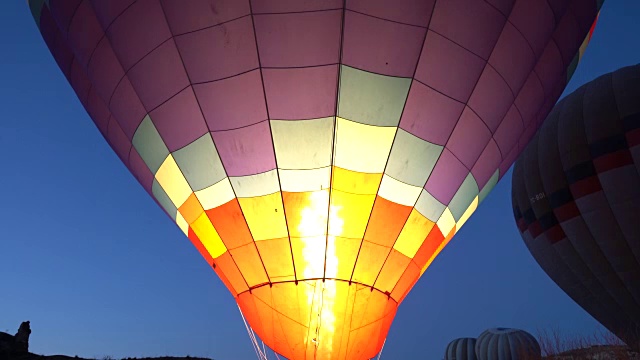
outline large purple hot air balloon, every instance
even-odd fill
[[[556,105],[538,133],[525,150],[514,167],[512,192],[515,218],[523,238],[531,253],[543,269],[567,294],[596,319],[631,346],[640,349],[640,65],[634,65],[602,76],[579,88]]]
[[[588,42],[602,1],[592,0],[90,0],[30,0],[29,5],[47,46],[101,133],[135,177],[185,233],[230,290],[251,327],[268,346],[288,358],[368,359],[379,353],[398,306],[427,267],[478,206],[516,158],[562,92]]]

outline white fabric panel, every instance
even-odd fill
[[[402,129],[398,129],[389,158],[385,173],[403,182],[420,187],[424,186],[436,163],[442,151],[443,147],[439,145],[432,144],[413,135]]]
[[[276,169],[274,169],[266,172],[252,175],[236,177],[229,177],[229,179],[237,197],[240,198],[264,196],[270,194],[280,191],[280,188],[278,178],[278,173]]]
[[[314,169],[331,165],[331,156],[332,152],[334,117],[308,120],[271,120],[271,128],[278,166],[281,169]]]
[[[335,158],[334,164],[339,167],[349,170],[367,173],[383,173],[387,161],[391,147],[397,128],[395,127],[383,127],[366,125],[340,118],[337,118],[337,124]]]
[[[425,190],[423,189],[417,202],[415,206],[415,209],[428,219],[436,223],[442,214],[446,207],[445,205],[441,203]]]
[[[281,187],[282,191],[293,192],[300,192],[315,191],[324,189],[328,189],[330,185],[331,167],[324,167],[324,168],[305,170],[279,170]]]
[[[230,182],[228,178],[226,178],[209,187],[199,191],[195,193],[201,204],[205,210],[213,209],[230,201],[235,198],[234,192]]]
[[[397,180],[385,174],[382,179],[378,194],[380,196],[388,200],[398,204],[413,207],[415,204],[423,189],[420,187],[412,186]]]

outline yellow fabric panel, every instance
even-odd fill
[[[172,155],[168,155],[162,164],[155,175],[155,178],[162,187],[168,196],[177,208],[181,206],[188,198],[192,194],[192,190],[189,185],[174,159]]]
[[[329,223],[329,235],[351,238],[362,238],[364,234],[373,206],[375,195],[362,195],[347,193],[333,189],[331,197],[331,213]]]
[[[238,199],[247,223],[255,241],[288,237],[288,233],[285,219],[285,215],[282,202],[281,193],[278,192],[273,194],[258,197],[246,198],[240,198]]]
[[[349,281],[353,272],[362,240],[329,236],[328,239],[326,266],[326,278],[335,278],[347,281]]]
[[[292,237],[303,237],[324,236],[327,232],[327,218],[329,214],[329,189],[323,191],[290,193],[286,192],[282,193],[289,234]]]
[[[340,118],[337,118],[336,140],[334,162],[335,165],[342,168],[367,173],[382,173],[387,162],[397,127],[384,127],[367,125]]]
[[[327,241],[326,236],[317,236],[313,237],[306,237],[302,238],[296,237],[291,237],[291,246],[293,253],[295,267],[298,280],[320,278],[324,276],[326,242]]]
[[[204,209],[207,210],[215,208],[229,202],[230,201],[235,198],[235,195],[229,180],[230,179],[226,178],[217,183],[195,193]]]
[[[333,177],[332,188],[342,191],[357,194],[376,194],[380,185],[383,174],[381,173],[365,173],[348,170],[338,167],[333,167]]]
[[[323,168],[307,170],[286,170],[280,169],[279,172],[281,190],[288,192],[299,192],[323,190],[329,188],[330,180],[331,167],[323,167]]]
[[[255,243],[250,243],[243,246],[230,250],[229,251],[242,275],[249,287],[255,286],[269,282],[261,259],[258,253]]]
[[[421,214],[414,208],[412,211],[393,248],[409,258],[413,258],[435,224]]]
[[[198,199],[194,193],[192,193],[182,206],[178,209],[179,213],[183,216],[187,223],[190,224],[197,220],[204,211]]]
[[[209,253],[214,259],[220,256],[227,250],[221,239],[208,218],[206,213],[202,213],[191,225],[194,232],[198,237]]]
[[[477,195],[469,206],[465,211],[458,222],[456,224],[456,233],[457,233],[475,211],[477,209],[479,201],[478,202],[478,197]]]

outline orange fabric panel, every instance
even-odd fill
[[[294,268],[290,244],[288,237],[279,239],[266,240],[255,242],[271,282],[282,281],[291,281],[295,280]]]
[[[309,237],[301,238],[291,237],[291,247],[293,254],[297,278],[299,280],[305,279],[322,278],[324,277],[325,264],[326,244],[327,239],[326,236],[318,236],[314,237]]]
[[[384,294],[361,285],[340,281],[309,280],[310,281],[275,283],[272,287],[262,286],[239,295],[237,301],[246,320],[259,337],[272,349],[291,360],[318,358],[330,360],[339,359],[365,360],[375,356],[380,350],[397,309],[397,303]]]
[[[422,270],[423,273],[433,261],[439,254],[442,250],[449,242],[452,239],[456,232],[456,227],[454,226],[449,233],[444,239],[435,251],[431,256],[425,265]]]
[[[215,269],[219,269],[226,277],[229,281],[231,285],[234,289],[233,293],[238,294],[248,290],[248,286],[243,277],[237,266],[228,251],[214,260],[214,265]]]
[[[397,301],[399,305],[400,304],[420,277],[421,268],[413,261],[411,261],[399,280],[392,292],[391,297]]]
[[[185,203],[180,206],[179,211],[187,222],[188,224],[192,224],[204,211],[204,210],[195,194],[196,193],[192,193],[185,202]]]
[[[364,238],[364,240],[387,247],[393,247],[395,242],[403,228],[411,212],[412,207],[400,205],[376,195],[374,206],[368,224]]]
[[[412,260],[396,250],[392,250],[385,262],[374,285],[374,287],[383,293],[390,294],[394,288],[407,267]]]
[[[353,281],[364,284],[372,287],[391,249],[389,247],[385,247],[365,241],[363,241],[358,257],[352,279]]]
[[[373,206],[375,195],[361,195],[348,193],[341,191],[333,190],[331,194],[331,206],[333,214],[329,220],[329,235],[351,238],[362,238],[364,234]]]
[[[257,251],[255,243],[252,243],[230,250],[229,251],[239,269],[250,288],[258,285],[264,284],[269,282],[263,263]]]
[[[206,210],[207,215],[227,248],[232,249],[253,242],[252,237],[237,199],[234,199],[214,209]]]
[[[334,278],[348,281],[351,279],[357,258],[359,249],[362,241],[361,239],[354,239],[338,237],[329,237],[328,244],[328,253],[334,252],[338,260],[337,262],[337,266],[330,266],[333,265],[329,261],[326,272],[326,278]]]
[[[294,193],[288,192],[283,192],[284,208],[290,237],[305,237],[322,236],[327,233],[327,218],[329,214],[329,190],[309,192],[298,192]]]
[[[348,170],[338,167],[333,167],[332,185],[332,189],[340,190],[341,191],[356,194],[364,194],[373,195],[377,194],[383,175],[382,173],[364,173]]]
[[[432,228],[432,229],[413,259],[417,266],[421,268],[426,265],[427,262],[435,252],[438,247],[444,240],[444,236],[437,225]]]

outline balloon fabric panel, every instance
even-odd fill
[[[598,9],[596,2],[570,1],[567,7],[552,7],[543,0],[520,0],[500,5],[468,0],[434,1],[225,1],[126,0],[106,3],[96,0],[60,1],[30,0],[30,8],[51,53],[105,139],[136,178],[192,242],[235,297],[250,325],[271,348],[292,359],[316,356],[339,359],[373,357],[380,349],[398,306],[424,271],[463,225],[516,158],[560,95],[588,41]]]

